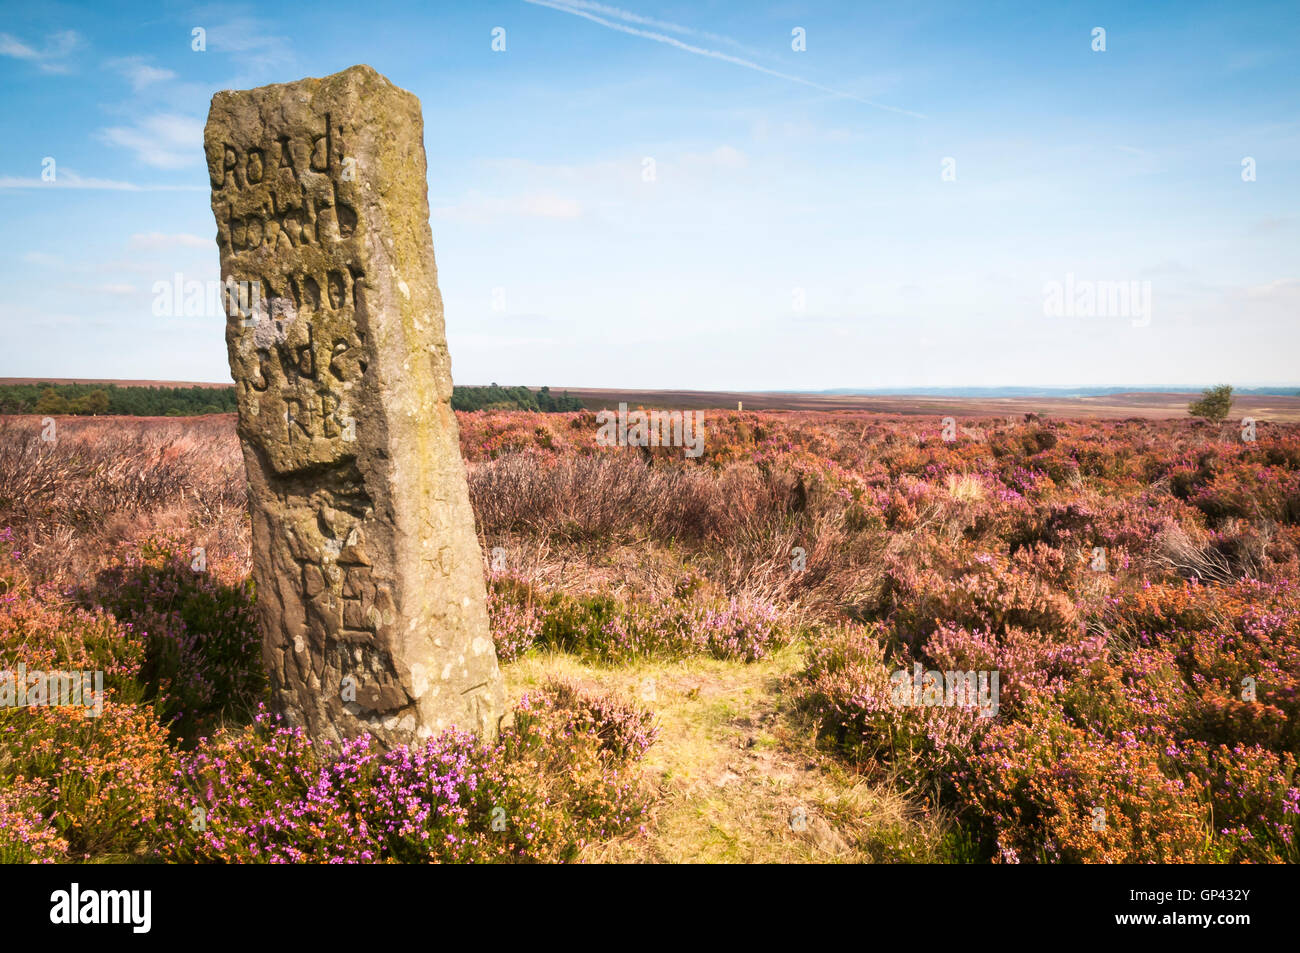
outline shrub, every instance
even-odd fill
[[[929,665],[938,670],[999,671],[999,712],[1012,716],[1046,698],[1053,698],[1083,670],[1104,654],[1105,644],[1102,638],[1056,640],[1040,633],[1009,627],[999,635],[944,626],[934,633],[925,644],[923,654]]]
[[[207,572],[195,572],[183,544],[171,539],[158,539],[143,546],[139,558],[101,573],[93,591],[83,593],[83,598],[108,610],[139,632],[147,647],[139,676],[149,698],[157,701],[160,717],[175,737],[191,740],[213,727],[224,714],[247,720],[265,692],[266,678],[261,665],[261,640],[254,617],[251,581],[239,586],[224,585]]]
[[[50,796],[42,783],[26,781],[0,787],[0,864],[56,863],[66,858],[68,845],[48,820]]]
[[[502,784],[493,750],[479,745],[471,735],[450,732],[423,745],[380,753],[367,735],[345,742],[334,751],[313,743],[300,728],[287,727],[263,710],[249,727],[234,737],[206,744],[183,756],[175,774],[168,815],[162,825],[165,856],[178,861],[350,863],[380,861],[461,861],[499,856],[509,848],[503,840],[489,841],[491,800]]]
[[[181,861],[284,863],[563,861],[577,859],[585,844],[623,834],[642,819],[647,805],[635,773],[601,754],[609,739],[590,734],[567,710],[525,699],[498,744],[486,744],[468,733],[449,731],[422,744],[379,751],[368,734],[335,746],[314,744],[299,728],[287,727],[263,709],[243,732],[181,755],[158,834],[166,858]],[[630,747],[623,760],[635,759],[637,751]]]
[[[725,606],[705,609],[697,615],[695,630],[703,640],[709,652],[716,658],[755,662],[764,658],[773,647],[783,640],[778,628],[777,610],[771,605],[746,599],[732,598]]]
[[[516,587],[515,594],[520,598],[512,598],[501,591],[504,584],[499,576],[495,575],[489,579],[487,590],[487,609],[498,661],[504,664],[516,660],[534,646],[542,632],[541,616],[526,587]]]
[[[992,727],[956,784],[961,796],[970,806],[970,820],[985,829],[995,848],[995,859],[1005,862],[1196,862],[1208,831],[1199,799],[1200,784],[1166,775],[1160,750],[1132,739],[1113,741],[1069,724],[1057,709],[1045,705],[1023,721],[1003,721]]]
[[[1297,776],[1295,756],[1289,752],[1275,753],[1260,746],[1239,744],[1214,746],[1192,743],[1180,748],[1180,758],[1190,775],[1206,780],[1214,841],[1211,850],[1212,859],[1221,862],[1296,863],[1300,857],[1300,780]]]
[[[0,792],[10,786],[15,793],[0,809],[12,821],[16,837],[30,847],[36,860],[66,851],[79,858],[100,854],[128,854],[145,849],[170,757],[165,734],[137,679],[145,655],[143,641],[133,630],[101,611],[90,611],[47,600],[30,586],[9,534],[0,531],[0,641],[0,670],[14,672],[21,663],[29,673],[90,673],[91,690],[103,687],[102,708],[90,697],[77,704],[0,706]],[[18,850],[11,839],[3,850]]]
[[[816,720],[825,739],[861,762],[877,761],[907,783],[930,785],[967,757],[983,720],[974,711],[953,707],[907,706],[895,704],[890,677],[900,670],[911,671],[912,661],[906,654],[891,658],[885,648],[891,639],[878,623],[872,626],[841,626],[816,641],[809,651],[804,669],[794,683],[796,705]]]
[[[533,706],[549,706],[558,712],[567,713],[569,726],[578,734],[594,736],[598,741],[600,750],[619,761],[640,760],[660,734],[651,712],[612,693],[597,694],[589,692],[569,681],[553,679],[545,685],[542,693],[534,698]]]
[[[1203,390],[1201,398],[1189,404],[1188,412],[1193,416],[1203,418],[1213,423],[1220,423],[1228,416],[1233,400],[1233,388],[1229,385],[1220,385]]]
[[[608,663],[643,657],[680,658],[704,654],[749,662],[758,661],[791,638],[774,605],[754,599],[734,598],[722,603],[695,601],[689,588],[684,597],[654,598],[627,602],[606,594],[573,596],[557,591],[545,592],[520,579],[495,574],[489,578],[489,606],[496,644],[503,649],[504,662],[517,657],[535,643]]]
[[[88,717],[81,707],[0,708],[0,783],[40,782],[47,786],[46,816],[72,855],[83,858],[101,854],[130,854],[146,849],[169,766],[170,754],[164,733],[148,707],[109,702],[98,717]]]

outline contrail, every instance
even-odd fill
[[[718,51],[691,45],[673,37],[611,21],[590,11],[596,9],[632,22],[649,24],[690,35],[694,32],[684,27],[650,20],[632,13],[578,0],[572,4],[557,0],[524,0],[524,2],[545,7],[588,19],[610,29],[667,44],[687,52],[719,60],[884,110],[917,118],[926,118],[923,114],[871,101],[851,93],[836,89],[793,75],[773,70],[756,63]]]
[[[692,36],[723,43],[750,52],[754,52],[732,38],[644,16],[625,10],[588,0],[553,0],[561,6],[574,10],[581,10],[671,32]]]

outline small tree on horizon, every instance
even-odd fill
[[[1204,389],[1201,398],[1190,403],[1188,410],[1192,416],[1203,418],[1212,423],[1221,423],[1228,417],[1233,401],[1233,386],[1224,384]]]

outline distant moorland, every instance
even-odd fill
[[[1070,390],[1063,388],[958,388],[946,393],[934,388],[891,394],[878,391],[764,392],[688,390],[625,390],[605,388],[566,388],[557,397],[549,388],[507,387],[457,384],[453,390],[452,407],[458,411],[517,410],[549,413],[612,408],[621,403],[644,408],[735,410],[739,404],[749,411],[862,411],[874,413],[911,415],[1020,416],[1026,413],[1069,419],[1182,419],[1198,393],[1158,389],[1121,392],[1108,388]],[[233,384],[130,380],[0,378],[0,413],[106,414],[137,416],[185,416],[235,412]],[[1286,388],[1246,388],[1234,388],[1233,415],[1283,423],[1300,423],[1300,392],[1291,395]],[[97,410],[98,398],[87,397],[100,389],[108,398],[107,410]],[[40,407],[41,397],[49,390],[54,406]],[[67,405],[53,400],[61,396]]]

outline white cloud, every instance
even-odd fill
[[[24,263],[37,265],[54,267],[62,264],[62,258],[56,255],[40,252],[26,252],[20,257]]]
[[[6,33],[0,33],[0,55],[6,56],[34,63],[45,73],[67,73],[70,68],[63,60],[82,44],[82,38],[74,31],[70,30],[48,35],[43,46],[37,49]]]
[[[171,70],[152,66],[144,62],[142,57],[128,57],[109,61],[108,65],[115,69],[128,79],[134,89],[138,91],[152,83],[175,78],[176,74]]]
[[[134,151],[139,161],[154,167],[172,169],[196,164],[203,156],[203,124],[199,119],[171,114],[155,114],[142,120],[132,127],[111,127],[100,131],[100,138],[107,143]]]
[[[169,234],[158,232],[132,234],[130,241],[130,248],[144,250],[162,248],[171,248],[177,246],[203,248],[211,248],[214,244],[214,239],[185,233]]]
[[[1246,287],[1245,292],[1246,296],[1250,298],[1281,302],[1295,299],[1300,300],[1300,279],[1292,278],[1279,278],[1265,284]]]
[[[40,58],[40,53],[22,43],[14,37],[6,33],[0,33],[0,55],[10,56],[15,58],[33,60]]]

